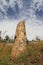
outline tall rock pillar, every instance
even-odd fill
[[[25,21],[22,21],[18,23],[15,36],[15,41],[11,52],[11,56],[13,59],[17,58],[20,54],[25,52],[27,44],[26,31],[25,25]]]

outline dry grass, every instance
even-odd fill
[[[29,44],[28,45],[27,50],[25,54],[21,54],[19,57],[16,62],[12,61],[10,58],[11,51],[12,47],[13,44],[7,43],[9,44],[6,44],[0,43],[0,65],[41,65],[41,64],[43,60],[43,41],[39,41],[35,42],[34,41]]]

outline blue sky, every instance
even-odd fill
[[[19,21],[24,20],[25,20],[26,24],[26,30],[27,36],[29,40],[35,39],[37,35],[40,39],[43,39],[43,0],[0,0],[0,30],[2,30],[2,37],[4,37],[7,33],[10,37],[14,36],[16,29],[16,27],[19,22]],[[6,32],[4,35],[5,30]]]

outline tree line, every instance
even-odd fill
[[[8,36],[10,35],[6,35],[4,39],[3,39],[1,35],[2,31],[0,31],[0,43],[13,43],[14,41],[13,37],[12,39]]]

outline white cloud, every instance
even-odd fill
[[[43,39],[43,25],[42,21],[37,19],[38,18],[33,18],[32,20],[31,18],[26,21],[26,26],[27,36],[29,40],[36,39],[36,35],[37,36],[41,39]],[[38,22],[39,22],[39,23],[38,24]],[[41,23],[42,23],[42,24],[41,25]]]
[[[35,37],[37,36],[41,38],[42,40],[43,38],[43,26],[39,26],[39,25],[32,23],[34,24],[30,23],[31,21],[32,20],[28,20],[27,22],[26,20],[26,28],[27,38],[30,40],[37,38]],[[0,30],[2,30],[2,38],[3,36],[3,39],[6,34],[10,36],[11,38],[13,36],[14,37],[16,30],[17,25],[19,21],[13,20],[14,21],[9,20],[5,20],[1,22],[0,23]],[[5,30],[6,32],[4,35]]]
[[[39,26],[33,25],[35,26],[29,26],[25,29],[27,29],[27,36],[29,40],[35,39],[37,35],[39,37],[41,38],[39,39],[43,39],[43,26]]]
[[[29,40],[35,39],[36,36],[39,36],[41,39],[43,39],[43,21],[39,20],[36,18],[34,11],[30,8],[29,10],[24,12],[22,14],[20,13],[22,18],[21,18],[21,21],[22,19],[26,19],[26,31],[27,31],[27,36]],[[17,21],[17,20],[13,20],[13,21],[12,20],[3,20],[2,22],[0,22],[0,30],[2,30],[2,37],[4,37],[4,33],[6,31],[6,34],[5,35],[8,34],[11,37],[13,35],[14,36],[17,24],[19,22],[19,20]],[[34,3],[31,4],[31,7],[33,7],[34,10],[34,6],[36,2],[39,2],[35,10],[40,6],[40,3],[42,5],[43,3],[42,2],[43,0],[34,0]],[[3,5],[1,4],[2,6],[0,6],[2,8],[5,13],[5,10],[3,8],[4,5],[6,5],[8,6],[7,3],[5,2],[5,0],[0,0],[0,1],[3,1]],[[21,0],[17,0],[18,1],[18,4],[21,9],[23,4]],[[9,4],[10,6],[13,7],[13,5],[15,0],[10,0],[10,3]],[[30,17],[28,16],[27,15],[30,15]],[[39,8],[40,9],[40,8]],[[24,15],[23,15],[24,14]],[[23,16],[22,15],[23,15]],[[26,16],[25,15],[26,15]],[[27,18],[27,19],[26,18]]]
[[[15,30],[17,25],[17,21],[5,20],[1,22],[0,23],[0,29],[2,32],[2,36],[4,39],[5,35],[9,35],[10,37],[15,34]],[[6,32],[4,35],[5,30]]]

